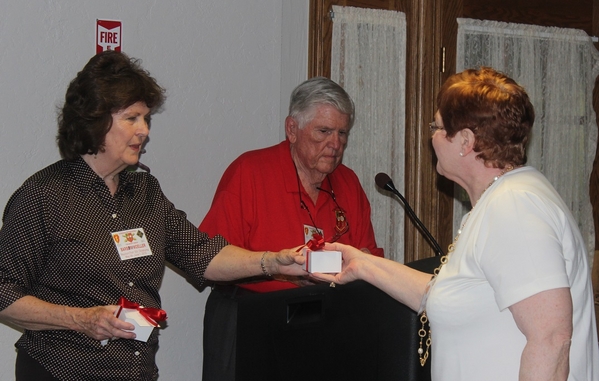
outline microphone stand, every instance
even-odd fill
[[[430,232],[424,225],[420,219],[417,216],[407,201],[404,197],[395,187],[392,180],[387,174],[383,173],[376,174],[375,180],[376,184],[381,188],[389,191],[396,195],[399,199],[403,202],[405,209],[410,217],[416,224],[420,231],[427,239],[427,240],[434,250],[437,256],[443,256],[444,253],[437,241],[434,238]]]

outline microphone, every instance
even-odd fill
[[[405,209],[410,217],[416,224],[419,229],[424,235],[428,240],[429,243],[433,248],[436,252],[436,255],[444,255],[444,253],[440,246],[429,231],[417,216],[407,201],[399,191],[395,187],[390,177],[385,173],[378,173],[375,177],[375,182],[378,187],[392,192],[394,194],[403,202]]]

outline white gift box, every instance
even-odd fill
[[[151,334],[155,326],[151,323],[135,309],[122,308],[116,316],[120,319],[126,322],[133,324],[135,327],[133,331],[136,335],[135,340],[146,342]]]
[[[337,273],[342,271],[342,253],[339,251],[312,251],[307,248],[304,248],[302,253],[306,260],[303,269],[311,273]]]
[[[134,325],[136,327],[132,330],[136,335],[135,340],[146,342],[151,334],[153,330],[156,326],[154,325],[141,315],[137,309],[132,309],[119,307],[115,310],[114,315],[121,320],[125,321]],[[103,346],[107,344],[109,340],[106,339],[101,341],[101,345]]]

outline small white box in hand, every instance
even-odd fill
[[[136,335],[135,340],[146,342],[151,334],[155,326],[148,321],[145,317],[141,315],[137,309],[122,308],[121,312],[116,316],[120,319],[129,323],[133,324],[135,327],[133,331]]]
[[[337,273],[342,271],[342,253],[339,251],[312,251],[307,248],[303,248],[303,255],[306,259],[303,269],[311,273]]]
[[[146,342],[151,334],[155,326],[142,316],[137,309],[132,309],[120,307],[114,311],[114,315],[121,320],[125,321],[134,325],[135,327],[133,331],[136,335],[135,340]],[[106,339],[101,341],[101,345],[104,346],[108,344],[109,340]],[[110,339],[115,340],[116,338]]]

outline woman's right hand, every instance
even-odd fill
[[[97,340],[116,338],[134,339],[136,335],[132,331],[135,327],[131,324],[121,320],[113,315],[119,306],[113,305],[85,308],[71,307],[49,303],[32,296],[28,295],[17,300],[0,312],[0,319],[4,320],[24,329],[33,330],[75,330]]]
[[[131,331],[136,327],[132,324],[121,320],[113,314],[119,307],[115,305],[99,306],[88,308],[74,308],[72,312],[73,329],[97,340],[102,340],[116,338],[133,339],[137,336]]]
[[[333,282],[337,284],[343,284],[351,282],[355,280],[361,279],[359,274],[360,266],[360,261],[367,256],[371,256],[356,248],[351,246],[339,243],[326,243],[323,250],[332,251],[340,251],[342,254],[342,272],[335,274],[313,273],[310,275],[314,278],[322,281]]]

